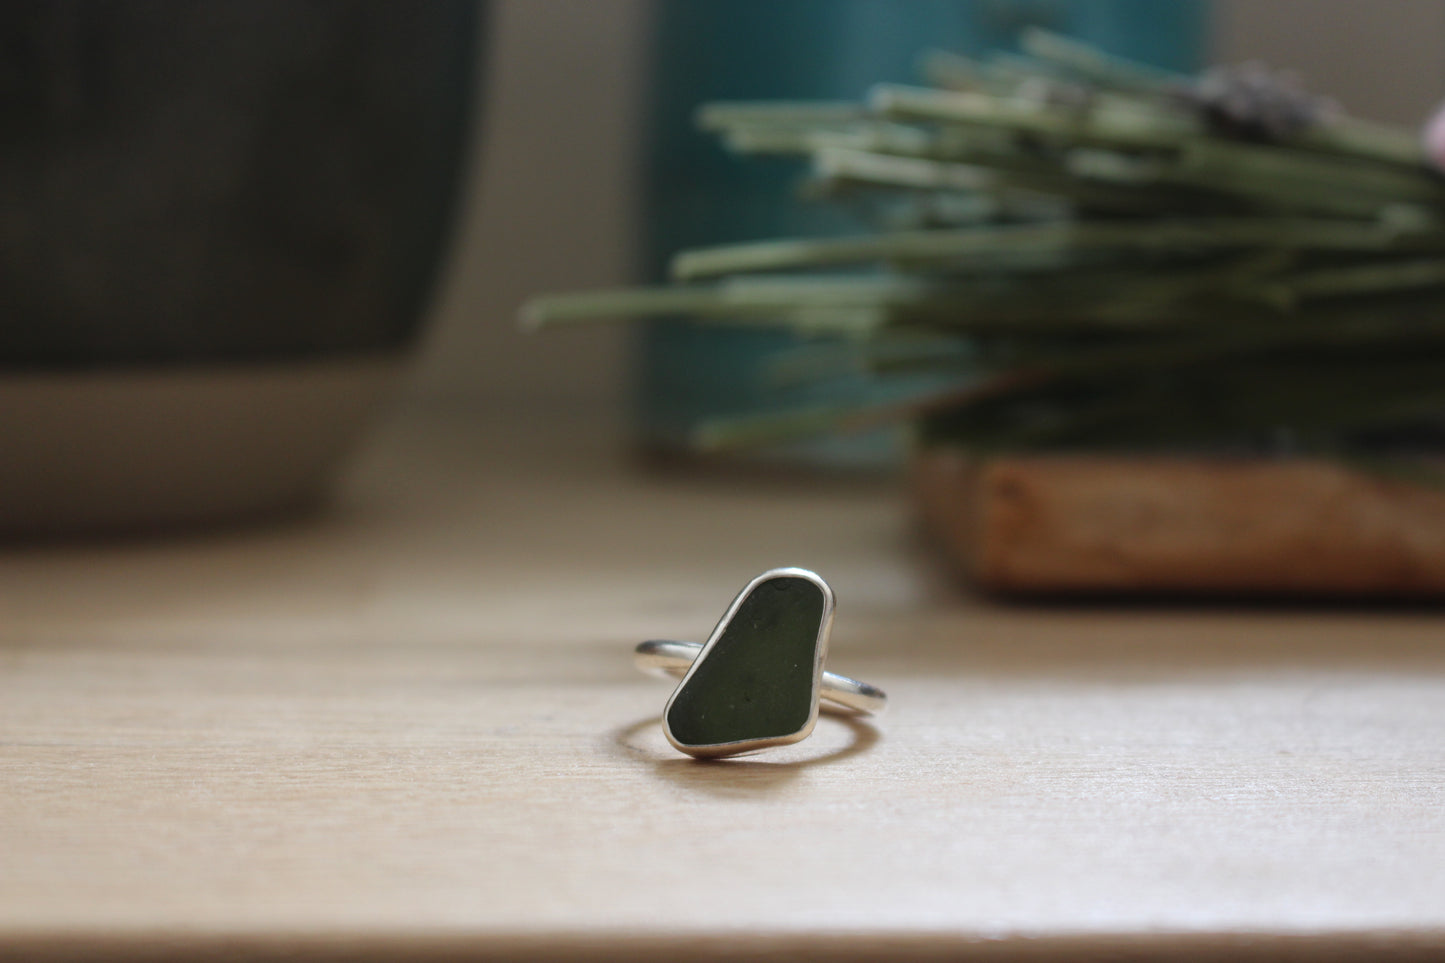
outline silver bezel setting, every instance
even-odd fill
[[[673,747],[684,753],[699,758],[714,758],[742,754],[776,746],[792,744],[807,738],[813,731],[818,717],[823,668],[826,659],[835,606],[835,597],[829,585],[819,576],[810,570],[794,567],[782,567],[764,572],[752,579],[737,595],[713,630],[701,651],[669,698],[663,712],[662,725],[665,736]],[[705,661],[725,632],[743,601],[753,590],[766,581],[784,577],[805,579],[818,587],[823,595],[823,610],[814,647],[814,661],[811,679],[811,709],[805,724],[795,732],[780,736],[704,745],[690,745],[679,742],[672,733],[668,721],[674,699]]]

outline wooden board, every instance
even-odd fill
[[[942,449],[920,452],[914,463],[914,491],[925,525],[972,580],[988,590],[1017,593],[1215,593],[1363,597],[1445,598],[1445,491],[1374,476],[1327,461],[1091,456],[1006,456],[978,462],[961,452]]]
[[[398,423],[369,454],[337,512],[302,524],[169,540],[17,547],[0,551],[0,959],[308,958],[719,959],[785,954],[798,959],[1257,957],[1377,959],[1445,949],[1445,622],[1435,610],[1376,612],[1002,608],[957,596],[910,544],[902,491],[869,483],[638,475],[611,456],[612,441],[592,423],[493,430],[470,422]],[[702,764],[670,750],[656,724],[669,687],[633,672],[628,651],[641,636],[701,637],[752,573],[789,562],[820,570],[839,594],[832,666],[886,686],[894,704],[875,728],[825,718],[809,742],[753,758]]]

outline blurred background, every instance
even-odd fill
[[[539,292],[625,284],[642,278],[653,265],[642,220],[649,106],[668,89],[649,85],[660,6],[647,0],[556,0],[543,4],[501,0],[492,9],[492,60],[478,108],[486,122],[485,150],[475,153],[466,181],[466,207],[420,360],[409,383],[409,396],[430,403],[472,404],[486,411],[523,411],[533,406],[581,406],[610,413],[619,428],[629,416],[632,331],[604,326],[541,339],[520,335],[512,322],[522,301]],[[994,15],[1022,26],[1032,20],[1054,25],[1082,11],[1106,12],[1128,27],[1101,39],[1145,49],[1163,26],[1175,47],[1165,55],[1193,54],[1200,64],[1258,59],[1298,71],[1312,89],[1329,93],[1356,115],[1417,126],[1445,92],[1445,5],[1434,0],[1397,0],[1374,6],[1339,0],[1215,0],[1197,5],[1185,16],[1198,30],[1192,52],[1179,40],[1178,14],[1159,10],[1162,5],[982,1],[954,5],[974,16]],[[832,96],[858,97],[871,79],[860,72],[839,79]],[[913,36],[878,58],[906,64],[912,56]],[[765,96],[748,77],[737,77],[735,96]],[[919,43],[946,46],[936,35]],[[709,137],[699,132],[696,142],[712,147]],[[979,38],[959,35],[960,43],[976,44]]]
[[[598,325],[542,338],[521,334],[515,319],[533,295],[658,281],[675,250],[701,244],[848,230],[835,212],[793,203],[798,164],[732,157],[692,124],[695,106],[710,99],[861,98],[876,81],[910,82],[927,46],[974,55],[1015,48],[1021,31],[1037,26],[1171,72],[1254,59],[1290,68],[1358,116],[1416,128],[1445,90],[1445,3],[1404,0],[1369,8],[1343,0],[1188,0],[1162,5],[1133,0],[936,0],[901,7],[881,0],[728,0],[677,4],[638,0],[503,0],[483,5],[438,2],[406,14],[379,4],[12,5],[5,14],[8,184],[0,234],[9,263],[0,373],[1,505],[11,532],[146,526],[292,507],[315,499],[382,405],[465,412],[482,424],[584,416],[590,433],[677,449],[699,417],[768,407],[753,391],[750,365],[788,338],[776,333]],[[889,459],[864,445],[863,462]]]

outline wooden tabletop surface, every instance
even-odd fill
[[[896,482],[638,472],[606,433],[581,422],[489,428],[487,417],[392,421],[362,457],[335,511],[307,520],[203,536],[0,549],[0,958],[164,958],[219,951],[264,957],[735,958],[739,955],[1031,958],[1251,952],[1309,958],[1445,952],[1445,615],[1432,610],[988,605],[955,590],[916,540]],[[747,759],[698,763],[668,748],[657,723],[669,687],[632,669],[630,647],[642,637],[701,638],[752,574],[788,563],[817,569],[839,598],[830,666],[886,687],[892,706],[875,727],[824,717],[808,742]]]

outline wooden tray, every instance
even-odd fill
[[[974,582],[987,590],[1014,593],[1232,593],[1367,597],[1445,597],[1445,491],[1372,476],[1329,461],[1099,456],[1011,456],[980,461],[953,449],[921,451],[914,459],[914,490],[925,524]]]

